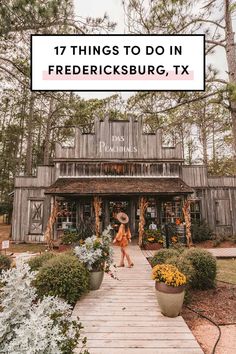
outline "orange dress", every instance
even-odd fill
[[[129,227],[126,231],[125,225],[123,224],[121,224],[114,240],[114,244],[121,247],[125,247],[128,245],[130,238],[131,240],[131,235]]]

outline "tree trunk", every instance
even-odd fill
[[[53,98],[51,98],[50,101],[49,112],[46,127],[46,131],[44,143],[44,147],[43,164],[45,165],[49,165],[50,153],[50,140],[51,126],[53,115],[52,117],[53,111]]]
[[[236,50],[234,40],[234,33],[232,25],[232,16],[230,8],[231,4],[231,0],[224,0],[225,14],[225,26],[226,48],[226,56],[228,67],[228,69],[229,83],[236,86]],[[230,101],[230,110],[232,122],[233,144],[234,154],[234,158],[236,158],[236,102],[234,101]]]
[[[201,135],[203,150],[203,162],[207,167],[208,161],[207,142],[207,134],[206,123],[207,119],[206,118],[206,102],[205,102],[203,110],[203,114],[201,128]]]
[[[27,139],[26,158],[26,162],[25,169],[26,175],[30,176],[32,173],[32,161],[33,143],[33,136],[32,138],[33,132],[33,125],[34,107],[34,96],[32,92],[30,99],[29,116],[27,127],[28,125],[27,134]]]

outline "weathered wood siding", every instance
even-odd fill
[[[209,177],[208,179],[208,183],[210,187],[236,187],[236,176],[229,177],[227,176],[223,176],[221,177]]]
[[[24,176],[20,176],[15,178],[15,188],[20,188],[22,187],[27,188],[25,187],[33,188],[48,187],[53,182],[55,177],[54,174],[54,166],[38,166],[36,176],[28,176],[30,177]]]
[[[45,166],[39,166],[36,177],[17,177],[15,180],[15,186],[13,206],[12,229],[12,239],[17,242],[39,242],[43,241],[43,235],[49,215],[50,211],[50,196],[45,196],[44,192],[46,187],[50,186],[54,181],[54,174],[53,167]],[[41,234],[30,234],[30,204],[34,201],[42,202],[43,210],[42,230]]]
[[[58,142],[56,146],[56,159],[79,159],[83,158],[88,159],[146,159],[183,160],[183,155],[181,143],[176,145],[178,146],[172,148],[162,147],[162,143],[161,132],[157,130],[156,134],[147,134],[143,133],[143,127],[142,120],[136,121],[132,119],[129,121],[110,121],[106,119],[103,121],[96,120],[95,125],[95,134],[82,134],[79,128],[76,128],[75,139],[75,147],[62,147]]]
[[[202,193],[202,202],[204,210],[203,216],[206,220],[212,229],[216,234],[223,235],[236,235],[236,188],[228,188],[222,187],[218,185],[216,188],[206,188]]]
[[[62,177],[117,177],[121,176],[132,177],[178,177],[180,176],[181,164],[180,162],[150,162],[150,160],[146,160],[145,162],[136,162],[132,161],[120,162],[99,162],[84,161],[82,162],[64,162],[66,161],[56,163],[56,174],[57,178]]]
[[[202,218],[206,220],[214,233],[221,235],[236,235],[236,177],[208,177],[206,167],[204,166],[182,166],[182,178],[186,184],[196,189],[197,194],[200,195],[201,211]]]
[[[197,165],[195,166],[183,166],[182,169],[182,176],[181,176],[185,183],[189,185],[191,187],[202,187],[200,188],[207,187],[208,185],[208,183],[207,170],[205,166]]]

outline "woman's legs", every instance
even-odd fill
[[[124,249],[124,255],[126,258],[128,262],[128,266],[130,267],[133,266],[133,262],[132,262],[130,257],[126,249]]]
[[[119,266],[124,266],[125,251],[123,247],[121,247],[121,257]]]

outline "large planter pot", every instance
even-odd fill
[[[104,275],[104,271],[90,271],[90,275],[89,286],[90,290],[98,290],[100,287],[102,283]]]
[[[163,246],[163,245],[159,243],[148,243],[143,245],[143,249],[148,250],[158,250],[164,247]]]
[[[185,288],[184,286],[175,287],[166,285],[167,284],[163,283],[156,282],[155,286],[156,288],[156,292],[158,303],[160,307],[162,314],[168,317],[176,317],[180,314],[184,300]]]

